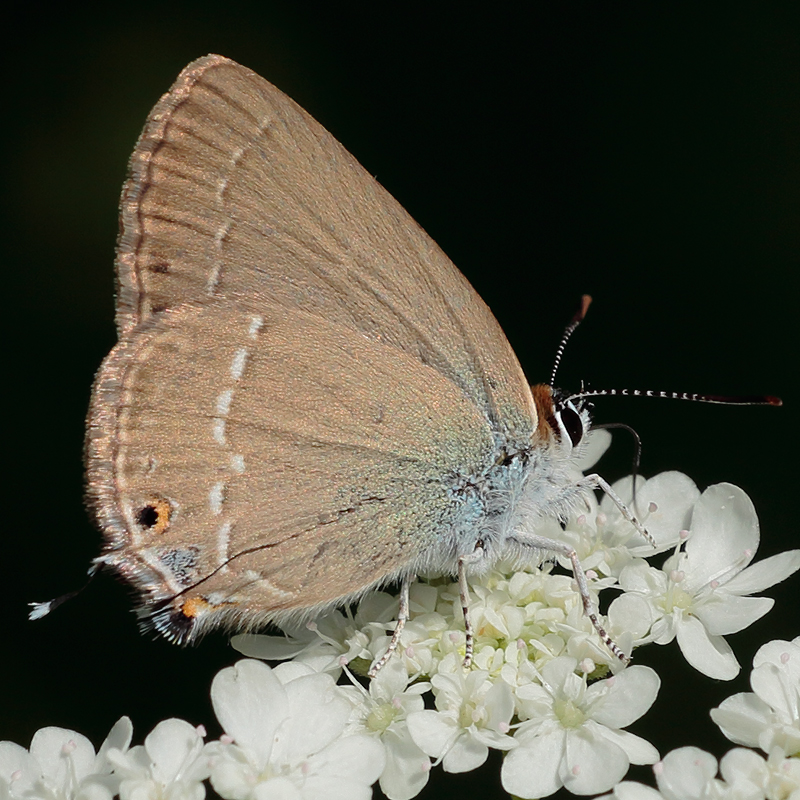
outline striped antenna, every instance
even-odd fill
[[[572,334],[585,317],[592,299],[588,294],[584,294],[581,299],[581,305],[564,332],[558,346],[550,378],[549,386],[555,387],[555,377],[559,366],[567,343]]]
[[[591,397],[612,396],[648,397],[685,400],[708,403],[731,405],[758,405],[781,406],[783,401],[778,397],[767,395],[754,395],[730,396],[681,392],[632,389],[587,389],[568,396],[564,402],[574,401]]]

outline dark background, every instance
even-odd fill
[[[117,200],[131,150],[149,110],[187,62],[211,51],[233,57],[276,83],[330,129],[405,206],[450,255],[496,313],[532,382],[546,380],[558,336],[584,291],[596,302],[568,352],[559,381],[572,389],[584,378],[596,386],[782,395],[785,408],[728,408],[667,401],[612,399],[597,403],[597,421],[625,421],[644,439],[643,474],[679,468],[701,485],[730,480],[747,490],[761,515],[762,557],[797,545],[798,394],[796,300],[800,226],[800,20],[794,4],[538,4],[522,15],[465,4],[441,4],[434,10],[309,3],[143,3],[87,12],[57,12],[32,4],[4,21],[2,212],[6,371],[5,461],[14,481],[5,494],[1,735],[27,746],[35,730],[48,724],[76,728],[98,744],[121,713],[132,716],[138,743],[159,719],[177,715],[218,734],[207,695],[212,675],[237,657],[220,634],[187,651],[137,634],[126,589],[107,575],[42,622],[26,622],[27,605],[79,587],[101,541],[81,506],[83,421],[94,371],[114,342],[112,291]],[[665,680],[659,701],[637,730],[664,752],[682,744],[698,744],[721,756],[730,746],[708,719],[708,709],[747,685],[750,661],[760,643],[797,636],[797,576],[769,592],[778,603],[767,619],[730,639],[745,669],[739,679],[727,685],[700,676],[683,663],[675,645],[639,651]],[[421,797],[500,796],[497,761],[476,775],[435,777]],[[629,471],[631,444],[621,436],[600,471],[611,480]]]

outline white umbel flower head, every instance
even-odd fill
[[[211,760],[211,783],[220,796],[234,800],[277,798],[292,800],[369,800],[372,785],[384,771],[385,759],[383,747],[377,739],[361,735],[344,735],[352,709],[351,703],[328,674],[302,674],[282,684],[272,669],[255,660],[243,660],[217,674],[212,685],[211,695],[215,712],[227,735],[224,740],[206,746]]]
[[[408,715],[424,709],[423,694],[432,688],[428,682],[410,684],[402,659],[397,658],[389,660],[371,681],[367,690],[357,683],[350,687],[342,687],[354,703],[349,730],[379,738],[385,748],[386,764],[380,778],[380,788],[390,800],[409,800],[417,795],[428,782],[431,766],[431,760],[412,739],[407,722]]]
[[[114,766],[115,773],[121,780],[119,794],[121,800],[202,800],[205,796],[205,786],[202,782],[209,776],[208,759],[202,756],[204,731],[199,730],[183,720],[173,718],[160,722],[146,738],[143,746],[136,746],[125,752],[115,749],[109,750],[108,759]]]
[[[516,692],[521,715],[528,718],[518,729],[514,737],[519,746],[506,756],[502,769],[502,783],[507,792],[522,798],[540,798],[552,794],[563,786],[575,794],[592,794],[610,789],[624,776],[630,764],[651,764],[659,758],[655,747],[639,737],[622,730],[645,713],[655,700],[660,684],[657,674],[646,666],[632,666],[615,676],[586,686],[586,676],[576,675],[577,661],[569,657],[559,657],[546,664],[542,671],[542,685],[531,684],[517,688]]]
[[[502,680],[492,681],[485,670],[475,670],[465,673],[458,656],[453,655],[443,660],[442,666],[452,671],[440,672],[431,679],[435,698],[436,710],[420,710],[408,715],[408,727],[414,742],[429,756],[440,760],[446,772],[463,772],[477,768],[486,761],[490,748],[506,750],[517,746],[509,733],[514,704],[511,688]]]
[[[710,712],[712,718],[730,740],[738,744],[760,748],[769,755],[778,747],[786,756],[800,756],[800,636],[791,642],[779,640],[770,642],[760,648],[754,658],[750,680],[754,693],[738,693],[728,698]]]
[[[132,737],[132,726],[128,717],[122,717],[114,726],[97,754],[89,739],[74,731],[56,727],[47,727],[35,732],[29,751],[11,742],[0,742],[0,797],[9,797],[18,800],[34,798],[47,798],[51,800],[110,800],[119,791],[119,777],[112,774],[112,766],[107,757],[109,750],[125,751]]]
[[[558,530],[557,523],[549,521],[546,535],[568,542],[575,548],[583,567],[605,576],[616,576],[637,557],[647,557],[666,550],[676,545],[691,516],[692,509],[700,494],[695,484],[688,476],[676,471],[668,471],[647,479],[637,475],[635,505],[633,494],[633,478],[629,476],[612,485],[613,492],[637,515],[639,520],[647,529],[656,544],[646,541],[607,495],[600,502],[593,496],[588,498],[587,509],[569,519],[563,531]],[[560,558],[559,563],[568,570],[570,565],[568,560]]]
[[[775,602],[770,598],[748,596],[785,579],[800,567],[800,550],[787,551],[750,566],[759,543],[758,521],[751,501],[742,490],[731,484],[724,483],[709,487],[701,496],[693,511],[690,530],[685,546],[668,559],[660,571],[638,561],[622,571],[618,582],[625,592],[643,597],[650,604],[654,618],[649,639],[659,644],[666,644],[676,638],[683,655],[693,667],[712,678],[730,681],[739,671],[739,664],[723,636],[743,630],[768,612]]]

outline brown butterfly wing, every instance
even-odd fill
[[[159,314],[120,343],[105,362],[96,384],[89,433],[89,488],[109,545],[101,561],[118,569],[143,593],[142,615],[169,636],[180,640],[221,622],[248,624],[317,610],[421,565],[433,568],[454,562],[450,533],[469,522],[470,498],[452,492],[459,475],[477,474],[491,461],[494,445],[488,422],[454,385],[429,366],[316,316],[272,306],[259,315],[214,302]]]
[[[267,81],[228,59],[210,56],[190,64],[153,110],[131,160],[131,176],[124,189],[117,266],[119,343],[98,374],[90,412],[87,451],[89,498],[107,538],[102,561],[124,574],[143,593],[143,616],[170,637],[184,640],[219,622],[249,623],[307,613],[419,568],[453,569],[458,535],[479,528],[481,503],[473,482],[515,450],[530,447],[537,416],[523,372],[494,317],[455,266],[387,192],[318,123]]]
[[[321,125],[270,83],[244,67],[220,56],[208,56],[190,64],[153,110],[131,161],[131,174],[122,198],[122,230],[118,254],[118,324],[121,335],[159,311],[220,296],[257,312],[266,302],[324,317],[429,364],[459,387],[513,446],[525,446],[535,426],[535,412],[522,370],[494,316],[451,261],[392,197],[358,163]]]

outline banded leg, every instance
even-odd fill
[[[409,575],[402,579],[400,594],[400,603],[395,628],[386,652],[381,657],[378,661],[373,664],[368,673],[368,677],[372,678],[376,677],[381,668],[386,664],[398,648],[401,634],[409,617],[409,595],[411,583],[416,579],[416,575]]]

